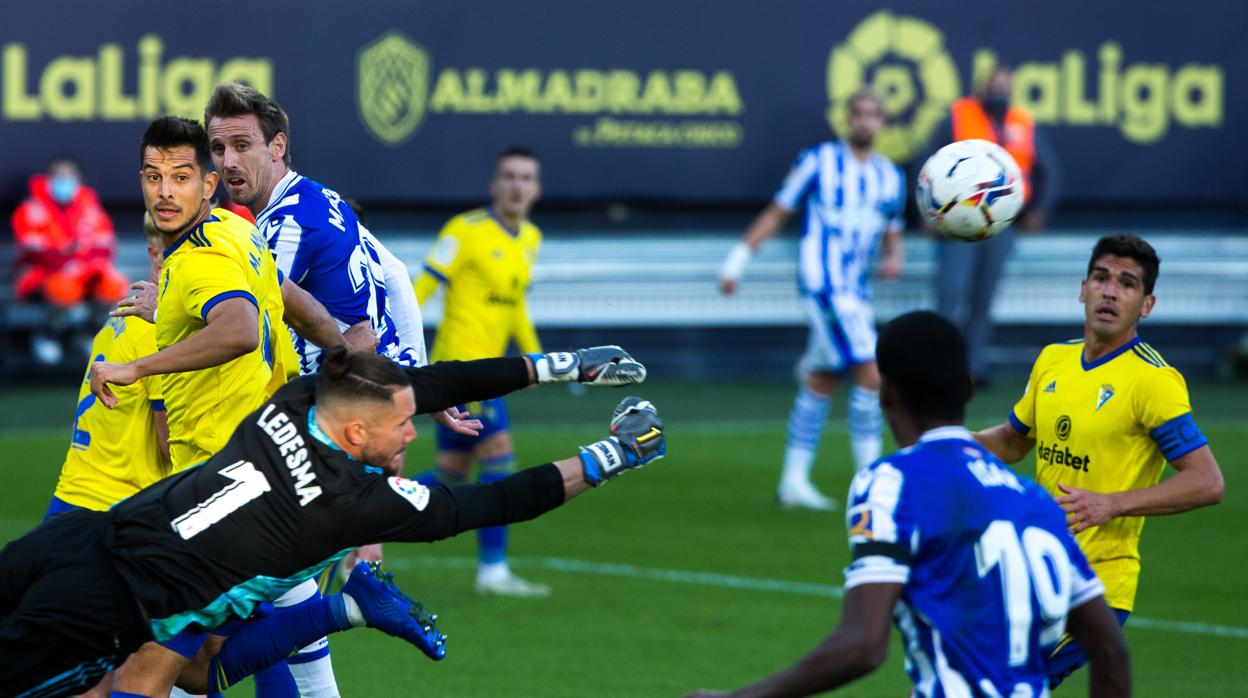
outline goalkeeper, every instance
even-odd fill
[[[51,696],[81,693],[145,642],[187,632],[205,632],[249,615],[259,605],[313,576],[360,544],[378,541],[431,542],[471,529],[530,520],[589,488],[664,455],[664,428],[651,404],[630,396],[617,407],[607,438],[582,448],[579,455],[521,471],[496,483],[429,487],[398,476],[407,446],[416,436],[410,417],[508,393],[535,383],[575,382],[622,386],[643,381],[646,369],[618,347],[403,368],[382,356],[330,349],[319,373],[293,381],[240,423],[225,447],[203,464],[160,481],[105,512],[68,511],[0,550],[0,691]],[[446,648],[428,617],[368,563],[361,564],[342,594],[278,612],[267,625],[255,624],[224,643],[209,665],[183,674],[178,683],[191,690],[217,690],[327,633],[365,624],[408,640],[436,659]],[[255,656],[261,646],[269,648],[269,659]],[[170,651],[170,661],[190,662]],[[230,651],[236,641],[248,646]]]

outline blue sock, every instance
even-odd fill
[[[495,526],[478,529],[477,535],[479,547],[479,565],[503,563],[507,558],[507,526]],[[515,462],[514,454],[509,453],[481,461],[477,482],[483,484],[493,483],[510,476],[514,470]]]
[[[279,662],[255,673],[253,679],[255,686],[255,693],[257,698],[299,698],[300,694],[290,670],[285,663]]]
[[[351,628],[341,595],[335,595],[290,607],[277,609],[271,616],[247,620],[223,645],[220,652],[212,661],[209,668],[209,690],[221,691],[235,684],[243,678],[280,662],[296,651],[330,633]]]
[[[431,487],[441,484],[451,485],[464,483],[466,479],[464,475],[439,468],[436,466],[418,474],[414,478],[418,483],[427,487]]]

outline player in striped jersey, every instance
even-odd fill
[[[1065,524],[1062,511],[1039,485],[1014,473],[978,443],[962,425],[972,386],[965,343],[958,329],[936,313],[921,311],[900,316],[882,328],[877,355],[882,376],[881,403],[891,431],[901,449],[858,471],[851,486],[846,521],[852,561],[845,571],[845,592],[839,628],[792,667],[729,694],[700,693],[696,696],[803,696],[827,691],[874,671],[887,658],[891,620],[902,634],[907,670],[916,697],[1044,698],[1053,649],[1066,628],[1088,647],[1091,658],[1090,694],[1099,698],[1131,695],[1126,644],[1104,597],[1104,589]]]
[[[800,210],[803,218],[798,265],[798,282],[803,310],[810,324],[809,343],[798,367],[805,376],[789,418],[787,447],[777,497],[782,506],[830,510],[836,504],[816,490],[810,480],[810,471],[828,412],[829,399],[844,375],[851,378],[848,420],[853,457],[859,470],[874,461],[881,451],[881,421],[878,403],[879,375],[874,361],[875,325],[868,280],[877,245],[883,237],[879,274],[886,279],[896,278],[901,272],[903,254],[900,236],[905,196],[904,178],[896,165],[872,149],[875,137],[885,123],[882,102],[874,93],[861,91],[848,102],[849,133],[846,139],[826,142],[803,150],[772,202],[752,223],[742,242],[733,248],[720,271],[720,288],[725,295],[733,295],[753,251],[779,232],[790,215]]]
[[[280,271],[322,303],[343,329],[362,321],[369,321],[378,338],[378,352],[406,366],[424,364],[424,342],[419,323],[399,322],[391,315],[391,294],[410,287],[411,281],[405,268],[360,223],[353,210],[335,191],[290,169],[289,119],[278,103],[246,85],[227,82],[218,86],[204,109],[213,158],[232,200],[247,207],[256,218],[256,225],[266,239]],[[317,371],[322,348],[297,335],[294,339],[302,374]],[[399,336],[399,326],[409,329],[407,336]],[[405,304],[407,312],[420,312]]]
[[[352,208],[334,191],[290,169],[289,119],[278,103],[245,84],[227,83],[217,86],[204,111],[212,156],[232,200],[251,211],[280,271],[324,306],[342,330],[361,323],[371,327],[377,337],[377,352],[405,366],[420,366],[426,362],[422,327],[406,267],[390,253],[359,222]],[[319,641],[287,661],[304,696],[336,694],[327,641]],[[315,373],[320,365],[323,347],[292,333],[301,373]],[[307,583],[276,602],[279,607],[306,602],[318,594],[315,583]],[[452,410],[437,419],[470,434],[474,423],[458,423]],[[370,545],[361,550],[362,559],[380,560],[380,546]],[[389,313],[392,306],[403,307],[409,316],[397,320]],[[277,698],[270,691],[265,698]]]

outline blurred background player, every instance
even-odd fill
[[[57,364],[63,355],[63,343],[76,324],[91,325],[95,320],[80,305],[86,300],[101,306],[112,304],[125,294],[128,280],[113,266],[116,244],[113,227],[94,190],[84,184],[78,163],[70,156],[59,156],[50,161],[46,173],[31,176],[28,196],[13,213],[11,220],[16,246],[16,296],[19,301],[40,299],[50,305],[46,323],[32,335],[32,354],[42,364]]]
[[[433,361],[466,360],[503,356],[513,339],[522,353],[541,353],[541,346],[527,310],[525,297],[541,241],[541,231],[528,220],[529,212],[541,193],[540,160],[532,150],[512,146],[497,156],[490,185],[491,206],[455,216],[443,227],[414,287],[418,302],[423,305],[442,283],[447,286],[442,320],[438,329],[431,356]],[[477,438],[458,434],[440,424],[437,428],[436,467],[417,478],[424,484],[465,482],[474,457],[479,465],[478,483],[498,482],[513,472],[516,463],[505,404],[501,398],[461,407],[483,423]],[[507,529],[501,526],[481,529],[478,533],[479,561],[476,589],[479,593],[527,597],[550,595],[550,587],[525,581],[511,571],[507,561]]]
[[[1136,236],[1116,235],[1103,237],[1095,244],[1079,294],[1085,317],[1083,338],[1046,346],[1035,362],[1024,392],[1005,423],[977,433],[975,439],[1007,463],[1017,463],[1036,447],[1036,480],[1063,506],[1079,543],[1106,589],[1106,599],[1121,625],[1133,611],[1140,570],[1139,541],[1145,516],[1180,513],[1222,501],[1224,479],[1206,439],[1193,420],[1186,384],[1181,374],[1138,336],[1139,321],[1150,314],[1156,302],[1153,291],[1159,272],[1159,258],[1151,245]],[[1049,685],[1054,687],[1087,660],[1078,643],[1068,642],[1057,651]],[[1178,473],[1160,483],[1167,461]]]
[[[907,672],[914,685],[913,696],[1045,696],[1051,654],[1069,617],[1069,630],[1088,646],[1092,657],[1091,696],[1129,696],[1131,683],[1126,644],[1103,596],[1105,591],[1064,523],[1062,511],[1036,483],[1020,477],[978,445],[962,423],[972,391],[965,342],[957,328],[936,313],[921,311],[899,316],[881,330],[877,355],[882,376],[881,405],[900,450],[858,472],[851,485],[847,524],[852,561],[847,569],[842,615],[837,630],[792,667],[727,695],[740,696],[802,696],[827,691],[876,670],[886,658],[893,619],[904,638]]]
[[[848,132],[845,138],[820,144],[802,151],[775,197],[749,227],[742,242],[733,248],[720,271],[720,290],[726,295],[734,294],[749,258],[758,247],[777,234],[794,211],[803,210],[802,236],[799,248],[798,281],[802,305],[810,325],[809,343],[798,367],[804,378],[789,418],[786,452],[777,497],[782,506],[830,510],[837,504],[817,491],[809,475],[829,410],[829,399],[846,373],[853,383],[849,399],[848,424],[852,452],[857,468],[864,468],[879,456],[881,449],[881,422],[878,401],[879,377],[874,358],[876,335],[868,281],[877,245],[883,235],[879,274],[888,280],[899,277],[904,259],[901,238],[906,185],[900,170],[884,156],[873,151],[874,138],[885,124],[882,100],[872,92],[861,91],[848,100]]]
[[[1037,128],[1030,113],[1023,106],[1012,105],[1013,71],[1009,66],[998,64],[989,74],[980,92],[957,100],[952,106],[949,120],[934,133],[925,156],[915,161],[919,167],[935,151],[953,141],[975,139],[992,141],[1002,146],[1017,161],[1025,181],[1025,202],[1016,224],[1022,231],[1033,232],[1044,227],[1056,202],[1060,187],[1060,167],[1043,131]],[[964,332],[969,347],[972,373],[979,384],[987,384],[989,373],[985,352],[991,341],[991,308],[997,287],[1018,233],[1011,227],[995,237],[970,245],[940,237],[938,241],[938,270],[934,277],[938,311],[953,321]]]
[[[90,390],[89,365],[79,393],[70,446],[45,519],[63,511],[79,508],[102,511],[170,473],[167,418],[159,376],[150,376],[115,390],[118,400],[113,410],[105,409]],[[137,317],[111,317],[96,335],[91,348],[92,361],[129,361],[157,352],[154,326]],[[145,214],[144,226],[151,269],[149,277],[153,281],[159,277],[164,247],[163,236]]]

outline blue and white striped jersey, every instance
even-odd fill
[[[790,213],[803,208],[802,236],[799,247],[798,282],[802,295],[855,295],[869,299],[868,280],[874,255],[880,236],[888,230],[901,230],[905,198],[905,179],[900,169],[880,153],[872,153],[866,162],[859,161],[847,144],[841,141],[830,141],[803,150],[773,200]]]
[[[962,427],[944,427],[926,432],[917,444],[881,459],[854,477],[846,516],[853,561],[846,570],[846,589],[875,582],[905,585],[893,617],[904,638],[908,670],[916,696],[1047,696],[1048,659],[1063,635],[1068,611],[1105,593],[1067,527],[1064,513],[1043,488],[1014,472],[977,444]]]
[[[256,227],[266,238],[280,272],[318,300],[343,329],[369,318],[379,341],[377,352],[406,365],[413,366],[423,364],[423,337],[418,344],[400,337],[388,302],[385,270],[377,242],[360,223],[348,204],[343,201],[338,193],[291,170],[276,185],[267,206],[257,218]],[[301,373],[312,373],[319,369],[321,348],[292,332],[296,351],[299,355]]]

